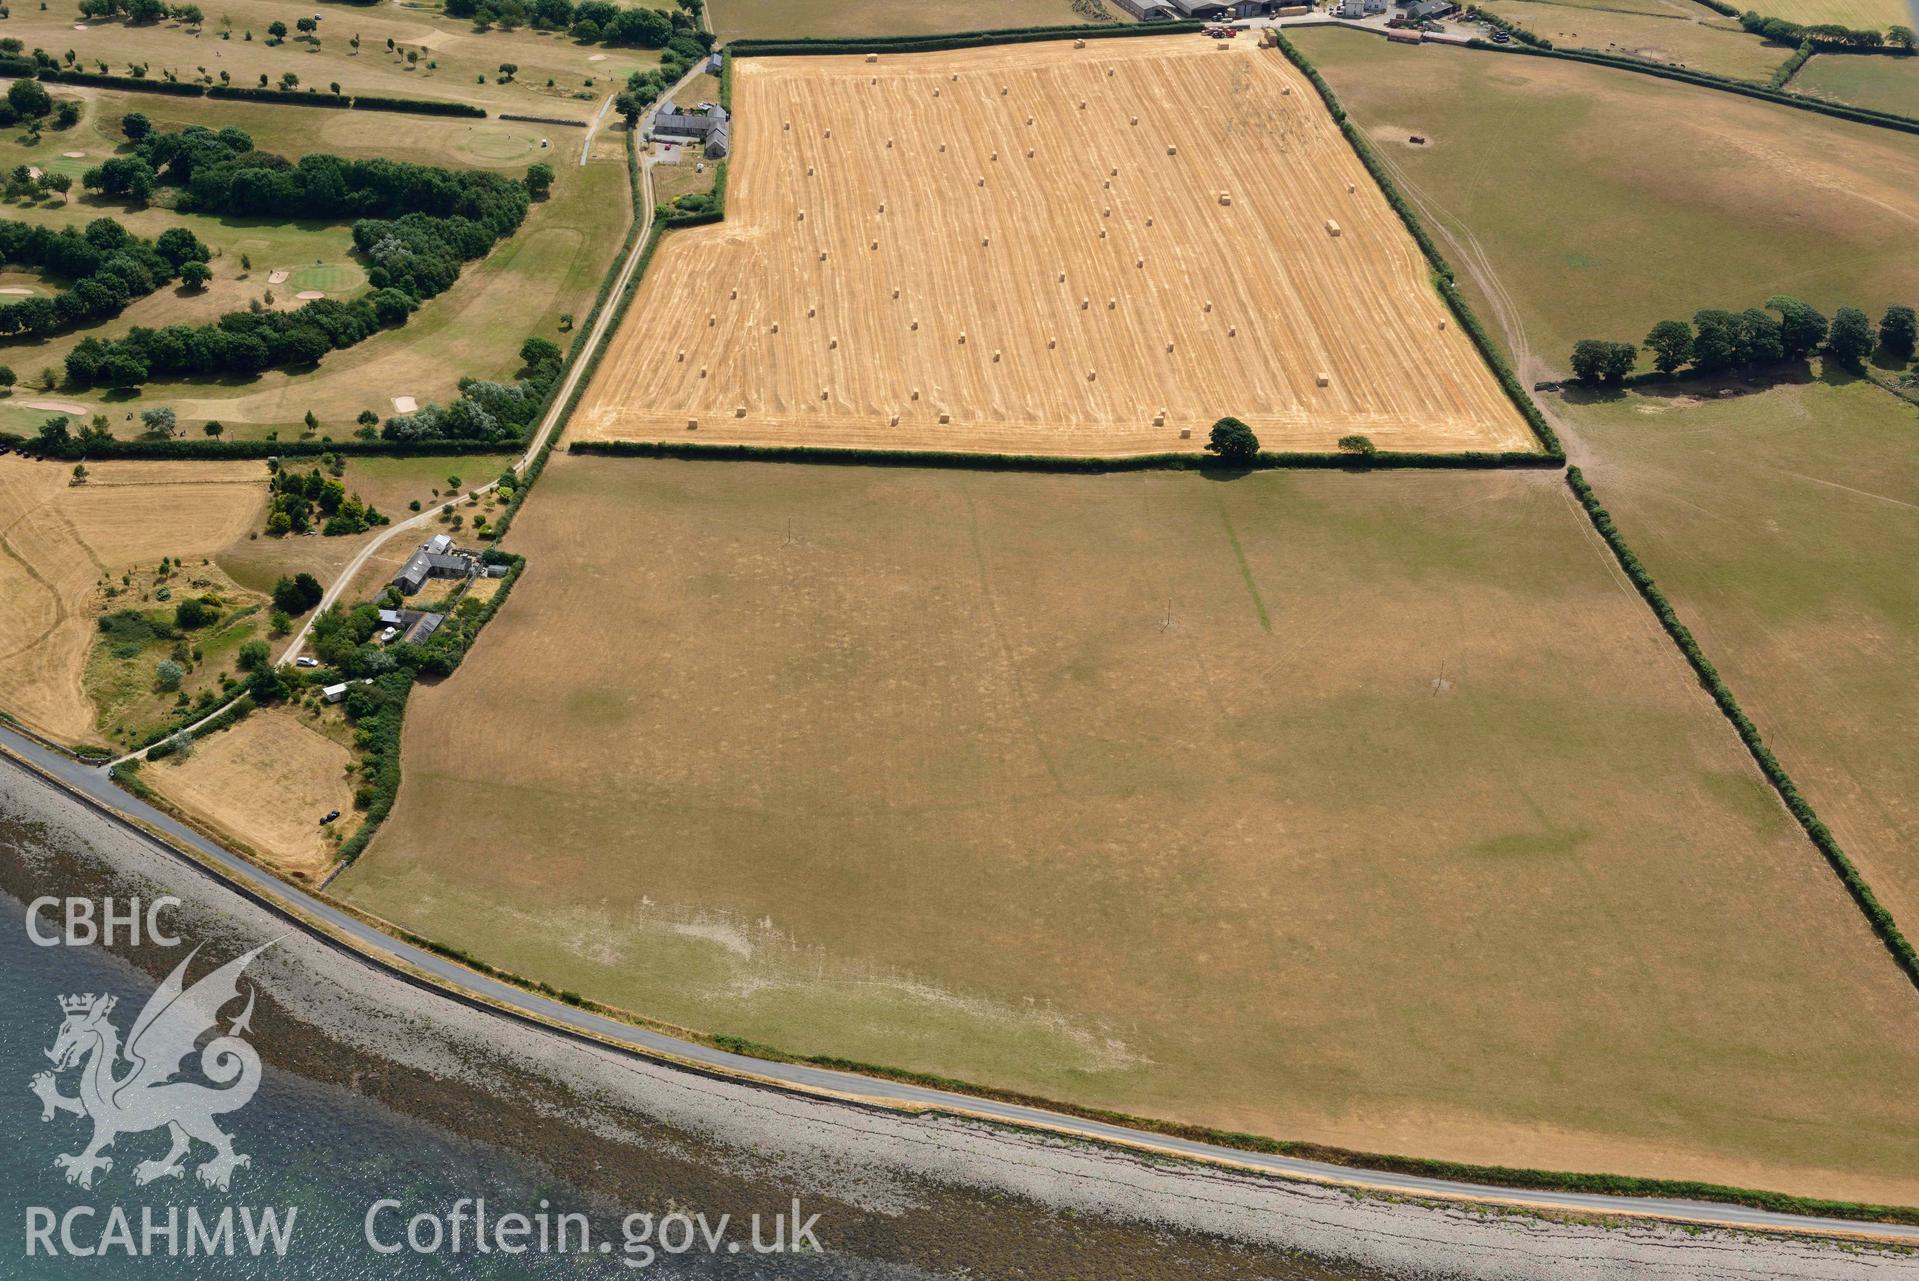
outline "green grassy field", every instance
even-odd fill
[[[1770,17],[1780,17],[1805,25],[1836,23],[1855,28],[1882,30],[1892,25],[1914,26],[1914,14],[1908,0],[1752,0],[1747,7]]]
[[[597,148],[587,166],[578,165],[579,137],[544,126],[495,121],[449,121],[74,91],[61,90],[86,102],[82,124],[28,147],[21,132],[0,133],[0,169],[23,163],[83,170],[114,153],[121,116],[138,109],[169,130],[193,123],[247,129],[259,147],[293,157],[317,151],[523,172],[525,165],[542,158],[556,169],[553,194],[534,208],[520,231],[464,270],[456,285],[418,311],[405,326],[329,356],[317,370],[204,383],[151,382],[139,395],[27,388],[0,404],[0,430],[32,432],[48,412],[24,408],[27,401],[53,399],[107,414],[116,433],[138,432],[138,410],[156,405],[174,407],[188,435],[217,419],[230,439],[299,436],[309,409],[321,422],[319,434],[347,440],[362,409],[391,415],[396,397],[411,396],[420,404],[451,399],[462,376],[505,378],[515,372],[521,340],[535,332],[565,343],[561,314],[585,315],[631,218],[630,186],[624,160],[615,148]],[[144,236],[185,224],[216,250],[213,285],[203,292],[166,288],[132,305],[112,323],[45,339],[0,343],[0,358],[30,384],[44,367],[59,371],[66,353],[84,336],[116,337],[134,326],[206,321],[272,294],[274,307],[298,307],[297,293],[308,288],[347,298],[365,288],[346,225],[284,224],[183,214],[158,207],[139,211],[81,194],[76,187],[72,200],[10,205],[4,216],[61,225],[112,216]],[[268,284],[275,268],[291,272],[286,282]]]
[[[1559,47],[1582,48],[1632,56],[1743,80],[1766,81],[1791,51],[1746,33],[1734,20],[1718,18],[1702,6],[1690,5],[1694,14],[1662,13],[1651,15],[1569,5],[1560,0],[1490,0],[1480,7],[1498,17],[1520,24]]]
[[[514,528],[530,570],[454,680],[419,690],[409,713],[400,804],[371,852],[335,886],[352,903],[499,964],[674,1023],[1186,1121],[1424,1156],[1672,1175],[1907,1202],[1919,1195],[1904,1136],[1919,1122],[1919,1026],[1910,987],[1770,792],[1551,473],[1045,476],[558,458]]]
[[[711,26],[721,42],[745,38],[824,37],[907,35],[1090,22],[1115,22],[1129,20],[1118,7],[1090,2],[1082,9],[1069,0],[980,0],[974,4],[950,0],[867,0],[855,5],[838,0],[709,0]]]
[[[1907,930],[1919,927],[1919,752],[1910,728],[1919,718],[1919,584],[1911,569],[1919,553],[1919,410],[1865,381],[1842,375],[1726,400],[1692,384],[1570,407],[1565,411],[1595,457],[1585,471],[1795,778]]]
[[[234,85],[255,86],[263,73],[276,86],[285,72],[326,96],[336,82],[348,96],[358,93],[470,102],[490,110],[585,119],[636,70],[658,66],[658,51],[581,45],[562,35],[522,30],[476,33],[471,22],[447,18],[432,8],[390,5],[293,11],[275,0],[227,0],[206,8],[207,22],[198,30],[175,21],[133,25],[118,21],[96,22],[79,17],[76,0],[49,0],[48,7],[16,6],[4,22],[5,34],[60,57],[73,50],[82,69],[96,71],[103,60],[114,74],[128,74],[131,64],[144,65],[153,80],[170,71],[183,82],[227,74]],[[321,16],[317,42],[292,37],[280,45],[268,45],[268,25],[277,19],[292,27],[295,18],[310,13]],[[502,82],[499,67],[510,62],[520,68],[513,79]]]
[[[1844,55],[1815,55],[1791,81],[1790,88],[1795,92],[1877,110],[1919,118],[1919,59]]]
[[[1292,37],[1321,70],[1445,246],[1480,315],[1509,338],[1527,379],[1563,374],[1572,344],[1585,336],[1637,341],[1659,320],[1710,307],[1745,308],[1778,291],[1796,293],[1828,313],[1848,303],[1878,314],[1889,302],[1919,299],[1919,258],[1908,251],[1919,216],[1919,138],[1653,78],[1556,60],[1426,46],[1407,48],[1347,30],[1308,30]],[[1429,138],[1426,146],[1407,145],[1412,133]]]

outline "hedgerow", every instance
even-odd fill
[[[1622,569],[1686,659],[1702,685],[1734,727],[1744,745],[1791,814],[1833,868],[1871,926],[1915,987],[1919,987],[1919,957],[1892,917],[1764,741],[1755,726],[1636,554],[1632,551],[1576,465],[1567,470],[1567,482]]]
[[[888,466],[993,471],[1100,473],[1151,470],[1201,470],[1338,469],[1347,470],[1553,468],[1563,464],[1563,458],[1534,451],[1436,453],[1390,452],[1362,455],[1349,452],[1299,452],[1263,451],[1244,466],[1229,466],[1209,456],[1184,451],[1119,457],[1034,455],[804,446],[775,446],[703,442],[573,440],[567,448],[574,454],[687,459],[742,460],[857,466]]]
[[[1558,58],[1617,68],[1766,101],[1791,108],[1823,114],[1848,121],[1910,133],[1919,133],[1919,119],[1840,103],[1836,101],[1785,92],[1756,83],[1740,81],[1700,71],[1590,50],[1530,47],[1516,44],[1503,46],[1475,38],[1460,47],[1502,54]]]
[[[1074,38],[1122,38],[1202,31],[1205,24],[1198,21],[1137,24],[1053,25],[928,35],[885,37],[805,37],[734,41],[725,46],[728,56],[782,56],[877,52],[928,52],[986,45],[1044,41]]]

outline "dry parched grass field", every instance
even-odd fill
[[[143,780],[213,833],[239,843],[281,871],[303,880],[321,878],[334,862],[334,848],[318,820],[330,810],[339,810],[341,835],[350,835],[360,820],[352,805],[352,781],[346,770],[354,756],[348,747],[307,724],[292,710],[279,708],[255,712],[231,728],[196,740],[191,750],[143,768]]]
[[[573,424],[576,436],[1074,454],[1121,454],[1199,448],[1213,420],[1228,413],[1246,419],[1268,448],[1328,450],[1346,433],[1366,434],[1385,450],[1530,449],[1531,435],[1435,291],[1424,259],[1311,90],[1278,52],[1186,36],[1011,46],[912,56],[743,59],[734,67],[737,129],[725,223],[672,235],[662,247]]]
[[[560,457],[513,529],[529,571],[453,680],[417,690],[406,722],[404,780],[393,817],[336,889],[353,904],[506,967],[678,1024],[1152,1115],[1360,1148],[1540,1167],[1695,1177],[1809,1193],[1919,1203],[1919,1001],[1552,475],[1529,472],[1064,476]]]
[[[164,556],[195,558],[212,555],[258,523],[266,493],[264,470],[258,462],[187,463],[108,462],[91,465],[89,483],[71,487],[69,467],[0,457],[0,707],[37,731],[70,743],[87,738],[94,731],[95,711],[81,684],[86,655],[97,634],[94,602],[101,579]]]

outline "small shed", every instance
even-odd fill
[[[340,703],[344,698],[348,689],[348,683],[343,682],[323,687],[322,694],[325,702],[332,704]]]

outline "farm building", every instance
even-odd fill
[[[1387,8],[1386,0],[1340,0],[1333,12],[1337,16],[1343,18],[1360,18],[1385,12]]]
[[[404,594],[410,595],[419,591],[429,578],[471,578],[482,571],[476,554],[454,548],[450,535],[440,534],[430,539],[407,561],[391,583]]]
[[[713,103],[703,102],[690,110],[680,108],[669,100],[656,113],[652,126],[652,136],[657,139],[684,140],[703,140],[708,158],[723,158],[728,154],[730,118],[725,108]]]
[[[393,631],[395,639],[412,644],[421,644],[437,631],[444,619],[444,614],[414,610],[379,610],[379,620],[383,628]]]
[[[348,687],[348,683],[341,682],[331,685],[325,686],[322,691],[324,701],[330,704],[336,704],[344,700]]]
[[[1459,5],[1448,0],[1416,0],[1405,7],[1404,18],[1413,21],[1427,21],[1449,16],[1458,11]]]
[[[1264,16],[1273,13],[1283,0],[1117,0],[1119,7],[1144,22],[1199,20],[1213,21]]]

